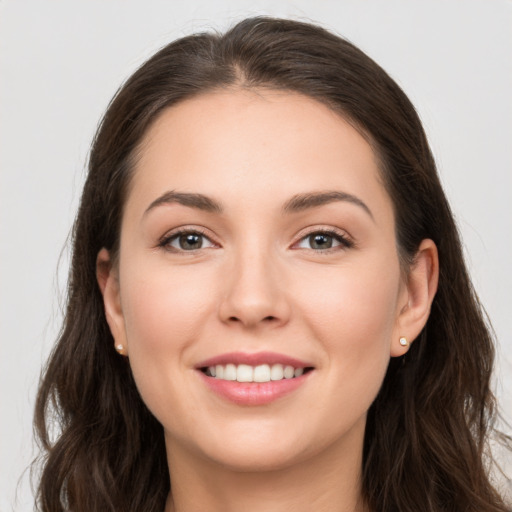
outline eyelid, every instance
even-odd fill
[[[316,253],[326,253],[339,250],[343,250],[356,246],[353,238],[344,230],[331,226],[323,226],[311,226],[299,233],[298,237],[290,248],[297,250],[302,249],[312,251]],[[184,254],[189,253],[194,253],[203,249],[207,249],[211,247],[202,247],[198,249],[187,250],[179,249],[169,246],[170,241],[184,234],[196,234],[200,235],[206,239],[213,245],[218,247],[220,246],[211,235],[207,234],[207,230],[203,227],[191,225],[187,225],[174,228],[167,232],[158,240],[157,247],[166,249],[172,252]],[[298,248],[296,247],[301,241],[314,234],[325,234],[337,239],[340,245],[338,246],[325,249],[316,249]]]
[[[292,248],[296,246],[306,238],[314,234],[326,234],[336,239],[340,242],[340,246],[328,248],[329,249],[314,249],[296,248],[296,250],[302,249],[312,251],[316,253],[325,253],[339,250],[343,250],[354,247],[355,243],[352,237],[345,231],[332,226],[315,226],[307,228],[306,232],[301,232],[298,236],[297,240],[292,244]]]
[[[182,226],[174,228],[167,232],[158,240],[157,247],[169,250],[170,252],[181,253],[179,254],[193,253],[202,249],[206,249],[210,247],[202,247],[199,249],[186,250],[174,248],[169,245],[170,241],[184,234],[195,234],[200,235],[209,241],[213,245],[219,247],[218,243],[214,241],[212,236],[208,235],[206,230],[202,227],[190,225]]]

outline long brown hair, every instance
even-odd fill
[[[380,392],[369,410],[364,444],[363,495],[370,509],[378,512],[502,511],[509,510],[489,482],[486,445],[494,429],[495,403],[489,386],[494,354],[492,337],[464,264],[458,232],[437,175],[435,164],[417,113],[401,89],[373,60],[347,41],[315,25],[288,20],[258,17],[244,20],[224,34],[209,33],[187,36],[166,46],[145,63],[116,94],[103,119],[91,148],[88,174],[73,232],[73,255],[69,279],[67,310],[59,340],[50,358],[41,383],[36,406],[35,425],[44,451],[37,503],[42,511],[129,511],[162,512],[170,487],[162,427],[146,408],[137,391],[128,362],[117,355],[104,313],[102,297],[96,281],[96,255],[104,246],[115,255],[118,250],[121,218],[137,151],[147,129],[162,110],[189,97],[220,88],[266,88],[298,92],[320,101],[352,123],[369,141],[379,159],[382,178],[394,205],[398,249],[403,267],[407,270],[422,239],[431,238],[438,247],[440,262],[439,286],[427,324],[405,358],[392,359]]]

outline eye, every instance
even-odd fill
[[[319,230],[309,234],[301,239],[297,245],[298,248],[305,249],[312,249],[319,252],[320,251],[339,248],[349,248],[353,246],[353,243],[343,234],[333,230]]]
[[[164,237],[160,242],[158,246],[174,251],[184,251],[188,252],[211,247],[215,247],[215,244],[201,232],[196,230],[180,230]]]

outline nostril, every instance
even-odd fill
[[[267,316],[263,318],[263,321],[272,321],[276,320],[276,317],[274,316]],[[233,321],[239,322],[240,320],[241,319],[235,316],[232,316],[228,318],[230,319],[228,320]]]

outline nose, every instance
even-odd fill
[[[225,281],[224,295],[219,306],[219,316],[222,322],[232,325],[239,325],[247,328],[254,329],[265,326],[279,327],[286,324],[289,320],[291,308],[286,291],[285,276],[268,251],[261,251],[235,257]]]

